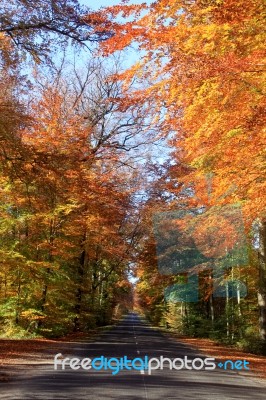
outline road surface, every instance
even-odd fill
[[[126,356],[129,361],[139,357],[143,361],[145,356],[149,358],[158,358],[162,356],[171,360],[178,358],[192,360],[197,357],[203,359],[208,356],[196,352],[188,346],[164,337],[159,331],[154,330],[136,314],[132,313],[110,331],[103,334],[93,343],[75,342],[66,354],[58,357],[58,369],[54,370],[54,353],[50,355],[50,361],[44,364],[33,367],[21,365],[9,381],[1,384],[0,393],[0,400],[50,400],[54,399],[63,400],[95,399],[148,400],[196,399],[213,400],[251,399],[255,400],[266,399],[266,382],[253,377],[249,370],[245,373],[225,370],[217,367],[213,370],[207,370],[169,369],[169,363],[165,362],[163,369],[152,370],[150,375],[140,360],[135,362],[136,369],[129,369],[131,364],[127,364],[128,369],[124,369],[117,374],[113,374],[117,360],[109,361],[113,370],[101,369],[102,358],[95,363],[97,370],[92,369],[85,370],[80,367],[81,360],[86,358],[85,367],[89,368],[93,359],[104,355],[108,360],[112,357],[119,358]],[[70,356],[80,359],[71,365],[80,369],[72,370],[66,362],[65,370],[61,370],[63,358]],[[194,365],[200,367],[202,363],[198,360]],[[181,365],[181,361],[175,364],[178,369]]]

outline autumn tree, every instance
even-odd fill
[[[17,304],[15,322],[29,327],[50,330],[58,334],[70,329],[77,330],[107,322],[121,301],[125,305],[132,294],[127,275],[135,243],[135,215],[131,197],[138,188],[135,180],[137,173],[128,152],[145,141],[143,137],[138,138],[142,132],[141,115],[130,110],[120,110],[117,104],[120,87],[116,81],[112,82],[109,75],[93,62],[86,71],[55,71],[53,82],[44,77],[35,78],[40,84],[30,110],[30,124],[18,128],[21,145],[28,152],[14,162],[22,168],[17,175],[10,175],[16,170],[12,166],[5,176],[6,186],[1,198],[3,225],[1,235],[6,238],[6,246],[1,249],[5,267],[5,291],[7,295],[2,297],[2,308]],[[55,332],[55,320],[60,321]],[[16,270],[20,280],[14,275]]]
[[[113,30],[117,33],[114,37],[104,43],[102,47],[105,54],[128,47],[133,43],[137,44],[143,55],[138,63],[120,75],[126,85],[134,79],[139,81],[139,91],[132,92],[131,103],[152,102],[157,110],[156,124],[160,126],[162,132],[170,137],[175,165],[172,169],[171,177],[183,183],[183,190],[195,194],[188,197],[188,202],[197,206],[213,207],[218,205],[240,203],[244,212],[246,226],[249,230],[254,220],[258,219],[260,224],[260,255],[258,289],[260,315],[261,337],[265,339],[265,179],[265,155],[264,151],[265,135],[265,31],[264,27],[265,7],[263,2],[223,1],[206,2],[202,1],[193,2],[164,0],[154,2],[150,5],[122,5],[106,8],[101,16],[113,21]],[[122,14],[126,19],[121,23],[115,18]]]
[[[136,221],[131,197],[137,186],[137,170],[134,164],[137,149],[149,142],[145,117],[141,109],[120,105],[121,85],[117,79],[113,79],[110,64],[105,69],[95,60],[80,71],[76,65],[72,71],[65,67],[64,61],[52,59],[55,50],[64,50],[69,42],[83,46],[112,37],[109,30],[95,32],[95,26],[99,22],[75,1],[39,1],[33,5],[29,0],[3,2],[0,18],[0,30],[1,84],[3,88],[1,100],[1,190],[0,194],[1,240],[1,321],[34,331],[38,329],[55,334],[61,334],[72,329],[76,330],[107,322],[121,302],[130,306],[132,288],[128,281],[129,266],[136,238]],[[28,61],[35,60],[34,71],[30,74]],[[49,68],[49,76],[40,77],[39,69],[46,74]],[[39,68],[36,64],[47,61]]]
[[[33,3],[29,0],[15,0],[9,1],[3,0],[1,4],[0,22],[1,46],[2,53],[6,58],[10,57],[10,52],[18,55],[22,53],[30,54],[36,61],[48,57],[51,53],[55,44],[61,43],[71,40],[73,44],[78,44],[86,46],[86,43],[103,40],[111,36],[109,31],[101,31],[98,35],[95,31],[95,25],[93,20],[85,20],[85,17],[88,13],[88,9],[80,6],[78,0],[38,0]]]

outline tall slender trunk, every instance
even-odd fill
[[[213,294],[211,294],[209,300],[210,313],[212,325],[214,324],[214,309],[213,298]]]
[[[82,244],[83,248],[80,255],[77,273],[78,284],[77,287],[76,295],[75,312],[74,325],[74,329],[73,327],[74,332],[80,330],[80,323],[81,309],[83,293],[83,287],[85,271],[86,255],[86,251],[84,247],[85,242],[86,238],[86,232],[85,232],[83,237]]]
[[[229,293],[228,282],[226,282],[226,324],[227,338],[229,338],[230,332],[229,314]]]
[[[40,308],[42,313],[44,313],[45,309],[46,299],[47,301],[48,285],[48,278],[51,272],[51,268],[47,268],[47,270],[45,276],[45,281],[42,290],[41,304]],[[48,262],[52,263],[53,259],[52,250],[54,243],[54,222],[51,218],[50,222],[49,241],[49,245]],[[40,328],[43,322],[40,318],[38,321],[37,327]]]
[[[215,319],[214,312],[214,306],[213,302],[214,298],[213,295],[214,287],[213,282],[214,278],[213,275],[213,271],[211,270],[209,274],[209,285],[210,285],[208,289],[210,290],[209,303],[209,314],[211,317],[212,327],[214,323],[214,317]]]
[[[258,255],[259,259],[259,278],[258,297],[259,315],[259,319],[260,335],[262,340],[266,341],[266,219],[259,222],[259,240],[260,242]]]
[[[81,308],[83,292],[82,286],[83,288],[83,283],[85,268],[85,250],[83,250],[81,254],[80,259],[78,270],[78,286],[76,294],[75,315],[76,313],[74,320],[74,332],[78,331],[80,328],[80,322]]]
[[[47,281],[48,277],[51,272],[51,269],[49,268],[47,268],[46,277],[46,281],[43,286],[42,291],[41,304],[40,308],[42,313],[44,313],[45,309],[45,305],[47,297],[48,288],[48,284]],[[38,330],[41,326],[42,326],[43,322],[41,319],[39,319],[37,325]]]
[[[18,278],[17,295],[16,309],[15,314],[15,323],[18,324],[19,322],[20,310],[20,305],[21,287],[21,272],[19,267],[18,270]]]

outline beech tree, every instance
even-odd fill
[[[84,19],[88,13],[88,9],[80,6],[78,0],[40,0],[33,2],[29,0],[4,0],[1,2],[0,21],[0,35],[2,53],[5,57],[10,59],[10,52],[14,52],[14,57],[22,51],[29,54],[37,61],[48,57],[51,53],[56,43],[57,44],[71,40],[73,44],[78,44],[86,46],[86,43],[100,41],[110,37],[111,33],[107,31],[95,32],[95,25],[93,20]]]
[[[77,1],[65,1],[39,1],[33,5],[30,1],[4,2],[0,17],[1,84],[2,90],[0,115],[1,171],[0,211],[1,225],[1,269],[0,283],[1,301],[0,314],[3,324],[12,327],[13,321],[17,325],[33,331],[37,329],[59,335],[72,329],[77,330],[108,322],[114,311],[130,305],[132,289],[127,276],[134,240],[135,225],[130,213],[135,170],[130,157],[123,155],[142,142],[138,137],[142,130],[140,113],[118,108],[117,101],[121,86],[94,63],[81,72],[65,70],[64,64],[56,71],[53,63],[49,62],[51,75],[42,80],[35,65],[34,75],[28,83],[22,72],[23,61],[28,61],[27,54],[31,55],[35,61],[50,61],[54,48],[62,49],[69,40],[80,45],[110,37],[110,32],[93,32],[94,20],[84,19],[89,11],[79,6]],[[128,183],[128,176],[132,176],[132,184]]]
[[[12,310],[16,310],[15,322],[31,329],[50,330],[57,334],[73,329],[77,330],[108,322],[114,311],[129,304],[133,293],[128,280],[129,265],[133,258],[136,224],[131,197],[137,189],[135,168],[126,153],[146,140],[137,138],[142,131],[141,116],[128,110],[122,112],[116,105],[116,100],[119,95],[119,85],[111,82],[110,77],[92,63],[84,73],[56,71],[53,81],[42,78],[36,78],[40,86],[30,110],[29,124],[19,126],[16,133],[20,139],[20,147],[25,150],[14,157],[13,163],[3,176],[5,184],[1,199],[3,224],[0,237],[5,237],[5,245],[1,249],[5,268],[2,282],[5,294],[2,298],[2,311],[6,307],[14,318]],[[59,322],[55,331],[55,318]]]
[[[265,134],[265,68],[264,45],[265,39],[264,18],[265,8],[263,2],[223,1],[206,2],[200,1],[190,2],[182,1],[160,0],[148,5],[120,5],[106,8],[99,16],[99,22],[108,20],[116,34],[101,45],[105,55],[125,48],[133,43],[137,44],[143,56],[132,68],[120,74],[120,79],[127,84],[138,78],[140,88],[122,101],[138,103],[152,102],[157,111],[157,118],[153,121],[160,126],[162,132],[170,137],[173,150],[173,164],[171,177],[183,184],[183,190],[192,191],[195,195],[188,198],[188,204],[208,207],[239,202],[242,206],[247,230],[251,228],[253,221],[259,219],[261,228],[260,233],[261,243],[258,282],[257,280],[260,312],[261,337],[265,340],[265,243],[265,154],[264,150]],[[211,177],[211,196],[206,178]],[[122,14],[125,18],[124,23],[115,19]],[[181,191],[179,184],[175,192]]]

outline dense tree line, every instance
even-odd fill
[[[171,281],[183,283],[187,280],[178,273],[168,277],[158,271],[162,254],[158,252],[158,236],[146,238],[138,271],[140,279],[138,286],[140,301],[151,310],[151,317],[169,319],[190,333],[217,335],[235,341],[258,342],[265,346],[266,330],[266,272],[265,168],[265,31],[264,27],[265,5],[263,1],[226,0],[222,1],[183,1],[159,0],[150,4],[109,6],[101,16],[112,22],[116,35],[104,42],[101,47],[105,55],[132,45],[139,49],[141,56],[136,64],[119,75],[126,86],[136,79],[140,87],[122,100],[134,104],[148,104],[154,118],[153,123],[160,127],[161,135],[168,137],[172,149],[171,162],[166,166],[164,185],[159,184],[159,190],[165,194],[164,205],[161,197],[155,199],[155,209],[150,211],[149,230],[153,227],[153,216],[159,211],[192,212],[192,208],[207,212],[201,219],[202,223],[194,233],[194,242],[203,248],[203,237],[212,237],[213,248],[219,249],[219,233],[227,231],[228,243],[224,248],[230,253],[230,232],[233,228],[221,224],[222,209],[241,207],[249,257],[249,262],[229,262],[222,275],[215,282],[215,268],[208,269],[201,260],[202,269],[199,273],[200,301],[189,304],[170,303],[171,298],[164,297],[163,290]],[[221,285],[233,275],[243,277],[248,287],[248,295],[244,298],[230,298],[230,292],[223,298],[212,298],[215,284]],[[168,221],[168,250],[180,252],[178,241],[170,243],[171,217]],[[185,225],[185,217],[175,224]],[[104,19],[98,20],[104,28]],[[149,254],[152,247],[156,253]],[[186,225],[192,230],[191,222]]]
[[[142,116],[129,108],[120,111],[117,100],[121,94],[121,84],[110,78],[117,66],[109,64],[103,67],[99,59],[86,55],[87,60],[82,68],[66,60],[63,49],[70,48],[69,39],[79,45],[89,45],[90,41],[103,39],[103,34],[95,35],[84,18],[84,12],[75,1],[41,1],[33,4],[27,1],[4,2],[1,6],[1,46],[0,145],[1,180],[0,201],[0,265],[0,315],[3,334],[23,335],[28,332],[49,335],[60,335],[68,332],[87,329],[110,322],[113,316],[118,316],[132,305],[132,286],[128,280],[129,263],[133,261],[137,227],[133,194],[136,189],[135,171],[130,158],[126,155],[132,147],[138,147],[143,139],[137,138],[142,131]],[[72,47],[72,53],[77,59],[76,49]],[[53,45],[58,55],[52,53]]]
[[[132,306],[133,290],[127,274],[133,270],[138,279],[134,295],[135,303],[153,322],[185,334],[217,338],[257,352],[265,351],[266,319],[265,113],[265,33],[264,24],[265,8],[262,1],[156,1],[149,5],[118,5],[92,13],[73,0],[41,1],[15,0],[3,3],[0,16],[0,94],[0,238],[0,317],[5,331],[34,332],[57,335],[74,330],[83,330],[109,321],[111,317]],[[126,70],[117,61],[110,63],[110,55],[132,46],[141,52],[138,62]],[[76,51],[93,47],[102,52],[82,59],[82,69]],[[167,139],[167,152],[161,154],[159,144]],[[68,63],[67,52],[71,47],[74,57],[72,64]]]

